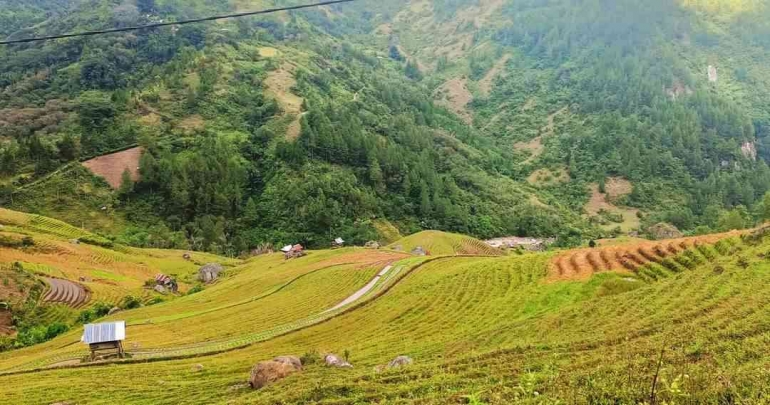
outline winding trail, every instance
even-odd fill
[[[366,285],[362,288],[338,304],[332,308],[323,313],[334,311],[352,303],[358,300],[372,289],[380,280],[384,276],[392,269],[392,265],[388,265],[376,276]]]

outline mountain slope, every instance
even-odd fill
[[[65,218],[134,245],[201,249],[235,256],[265,242],[327,246],[336,235],[355,243],[381,238],[373,220],[384,218],[406,233],[436,228],[483,238],[503,235],[556,236],[561,245],[645,229],[662,221],[694,233],[749,227],[762,218],[770,179],[766,141],[770,108],[761,95],[767,84],[765,4],[749,1],[718,7],[707,1],[612,2],[603,0],[514,2],[497,0],[457,1],[401,0],[383,4],[367,1],[294,13],[129,34],[2,48],[0,128],[0,197],[8,206]],[[268,2],[207,3],[91,0],[75,3],[75,11],[34,26],[29,35],[145,23],[269,6]],[[140,163],[140,181],[116,191],[74,168],[56,172],[63,165],[139,144],[146,152]],[[628,184],[623,194],[605,190],[612,182]]]

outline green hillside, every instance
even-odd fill
[[[326,247],[337,235],[355,244],[387,239],[376,221],[386,219],[404,234],[432,228],[484,238],[508,235],[557,237],[560,245],[576,245],[585,240],[645,230],[651,225],[666,221],[687,232],[699,234],[753,226],[765,216],[764,196],[770,187],[767,144],[770,108],[762,96],[767,88],[766,5],[754,0],[719,5],[706,1],[500,1],[397,0],[386,2],[365,1],[304,11],[152,31],[1,47],[0,62],[0,199],[4,206],[63,219],[138,247],[191,248],[234,256],[266,243]],[[269,7],[273,1],[210,2],[89,0],[65,1],[3,2],[1,17],[13,22],[12,37],[141,24]],[[140,180],[115,191],[76,163],[138,144],[146,151],[140,161],[126,163],[126,170],[139,168]]]
[[[580,279],[553,281],[554,255],[549,253],[499,257],[453,257],[420,258],[385,250],[344,249],[309,252],[306,257],[287,261],[280,255],[263,255],[232,267],[222,280],[193,295],[112,315],[105,319],[128,320],[126,347],[132,357],[117,364],[80,364],[85,352],[78,327],[42,345],[0,354],[0,400],[5,403],[232,403],[590,403],[718,403],[739,399],[744,403],[760,403],[767,394],[764,356],[767,346],[768,263],[765,256],[770,244],[765,227],[741,237],[730,236],[713,244],[695,244],[658,264],[651,262],[634,272],[621,268]],[[304,357],[306,369],[261,390],[251,390],[245,382],[254,363],[288,353]],[[328,312],[330,308],[360,288],[386,265],[391,271],[355,304]],[[309,361],[326,353],[348,354],[354,369],[333,369]],[[401,369],[381,371],[374,370],[399,355],[409,355],[416,363]],[[412,237],[428,241],[424,233]]]

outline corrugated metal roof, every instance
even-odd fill
[[[125,321],[118,321],[114,322],[95,324],[88,324],[84,326],[84,333],[81,340],[86,344],[90,344],[125,340]]]

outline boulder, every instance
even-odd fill
[[[418,246],[411,251],[411,254],[419,256],[426,256],[427,254],[427,252],[420,246]]]
[[[413,361],[410,357],[406,356],[398,356],[387,365],[387,368],[390,369],[395,368],[399,368],[403,366],[409,365],[413,363]]]
[[[381,245],[376,241],[370,241],[365,244],[365,248],[370,249],[380,249]]]
[[[397,251],[402,251],[404,250],[402,245],[398,244],[400,245],[395,245],[391,247],[392,250]]]
[[[674,239],[683,237],[683,233],[680,231],[673,225],[666,223],[662,222],[648,228],[648,232],[653,239],[657,240],[670,239]]]
[[[193,366],[193,371],[198,372],[199,372],[203,371],[204,367],[202,364],[195,364],[197,365]]]
[[[343,360],[337,356],[333,354],[327,354],[324,359],[326,365],[331,367],[346,368],[354,368],[351,364]]]
[[[192,259],[192,258],[191,254],[186,252],[187,253],[184,253],[182,257],[183,257],[183,259],[188,261]]]
[[[222,265],[217,263],[210,263],[201,267],[198,272],[198,279],[205,283],[209,283],[217,279],[219,275],[224,269]]]
[[[281,356],[274,358],[273,361],[292,365],[293,366],[298,370],[302,370],[302,363],[299,357],[293,356]]]
[[[121,308],[117,307],[114,307],[109,310],[108,315],[111,315],[121,311]]]
[[[153,290],[158,293],[162,294],[166,294],[166,289],[161,285],[158,285],[154,286]]]
[[[259,389],[289,376],[299,370],[291,364],[271,360],[258,363],[252,370],[249,379],[249,383],[253,389]]]

